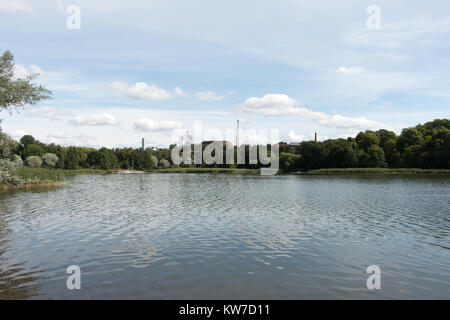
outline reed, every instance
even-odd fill
[[[35,168],[21,167],[23,168],[16,169],[13,173],[13,175],[17,176],[27,181],[31,180],[44,183],[49,182],[56,182],[63,181],[67,178],[64,170],[51,169],[43,168]]]

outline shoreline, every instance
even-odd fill
[[[445,175],[443,176],[450,175],[450,170],[446,169],[428,169],[406,168],[347,168],[330,168],[328,169],[321,169],[311,170],[304,172],[300,172],[297,174],[316,175],[330,175],[357,174],[380,175]]]
[[[17,186],[15,185],[0,185],[0,190],[5,190],[3,191],[10,190],[15,190],[30,189],[37,188],[50,187],[48,188],[54,187],[58,187],[66,185],[70,182],[66,181],[59,181],[57,182],[47,182],[32,184],[26,184]]]
[[[166,169],[157,169],[147,170],[143,173],[155,174],[154,173],[203,173],[222,174],[220,173],[229,174],[259,174],[261,170],[257,169],[249,169],[227,168],[168,168]]]

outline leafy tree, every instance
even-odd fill
[[[152,155],[151,157],[150,155],[151,164],[150,162],[150,167],[153,168],[157,168],[158,164],[158,160],[157,157]]]
[[[343,139],[338,139],[336,140],[329,140],[324,142],[326,148],[329,150],[325,159],[324,160],[324,167],[335,168],[358,167],[358,147],[356,142],[352,139],[347,140]]]
[[[375,144],[373,144],[368,148],[367,152],[365,152],[361,150],[359,162],[359,166],[362,167],[368,167],[372,168],[379,167],[386,167],[386,163],[385,159],[384,150],[379,146]]]
[[[32,156],[37,156],[41,157],[45,152],[44,148],[43,148],[38,144],[30,144],[25,148],[24,155],[25,158]]]
[[[38,142],[33,136],[29,135],[25,135],[20,139],[20,143],[26,148],[29,145],[38,143]]]
[[[165,159],[161,159],[159,162],[159,166],[162,166],[160,167],[167,169],[165,168],[170,168],[170,163],[169,161]]]
[[[18,147],[18,143],[6,134],[2,132],[1,126],[0,129],[0,159],[14,160],[14,153],[17,151]]]
[[[316,169],[323,167],[324,160],[327,156],[329,152],[324,144],[325,143],[310,141],[302,142],[298,148],[298,153],[302,155],[302,158],[300,162],[300,167],[307,170]]]
[[[423,134],[416,128],[408,128],[403,130],[398,139],[397,144],[397,149],[398,149],[400,153],[404,152],[407,147],[416,146],[422,146],[424,142],[423,139]]]
[[[30,167],[33,168],[37,168],[41,167],[43,162],[41,158],[37,156],[30,156],[25,160],[25,164]]]
[[[88,163],[91,168],[99,168],[101,165],[101,158],[102,156],[100,152],[96,150],[90,153],[89,154],[87,160]]]
[[[69,147],[67,151],[65,162],[65,169],[69,169],[71,170],[79,168],[81,159],[81,156],[79,151],[77,147]]]
[[[380,139],[378,135],[375,132],[371,131],[366,131],[364,132],[360,132],[356,137],[356,141],[358,144],[359,148],[366,152],[367,152],[370,146],[375,145],[380,145]]]
[[[0,111],[4,109],[10,112],[15,108],[22,108],[26,105],[34,105],[42,100],[50,98],[51,92],[41,85],[34,84],[33,81],[40,75],[36,73],[29,75],[22,79],[15,79],[14,74],[14,59],[13,54],[9,51],[5,51],[0,58]]]
[[[396,144],[397,146],[396,140],[393,139],[389,139],[384,142],[383,143],[383,148],[386,160],[388,166],[392,168],[398,166],[401,158],[401,156],[397,149]]]
[[[298,169],[300,165],[302,157],[302,155],[283,152],[284,153],[280,153],[279,162],[280,168],[284,170],[291,170]]]
[[[106,148],[101,148],[99,151],[100,168],[104,170],[108,170],[119,167],[118,166],[118,161],[116,156],[114,152],[113,151]]]
[[[51,167],[55,167],[57,163],[58,159],[57,155],[52,153],[47,153],[42,156],[42,159],[45,165]]]
[[[116,149],[115,152],[117,159],[118,159],[119,167],[123,169],[128,169],[132,168],[133,156],[133,149],[131,148],[124,148],[120,149]]]

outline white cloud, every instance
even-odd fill
[[[31,134],[28,131],[19,129],[21,130],[15,130],[11,132],[9,132],[9,134],[12,138],[16,140],[19,140],[25,135]]]
[[[182,128],[182,126],[181,122],[177,121],[157,121],[147,118],[143,118],[136,121],[135,120],[134,126],[136,130],[145,132],[148,131],[168,131]]]
[[[250,98],[246,99],[243,105],[244,112],[255,113],[262,113],[266,115],[288,115],[297,112],[296,106],[300,104],[296,99],[291,98],[284,94],[267,94],[261,98],[255,97]]]
[[[36,65],[31,65],[28,69],[26,66],[19,64],[15,64],[13,69],[14,75],[14,79],[22,79],[32,74],[37,73],[41,76],[45,75],[44,71],[38,66]]]
[[[74,146],[91,147],[95,148],[100,147],[100,144],[96,138],[82,134],[80,135],[76,135],[64,133],[55,133],[53,134],[48,134],[45,139],[47,143],[54,143],[58,145],[67,146]]]
[[[108,113],[102,113],[100,114],[94,114],[90,115],[76,116],[71,119],[69,123],[76,126],[97,126],[114,125],[118,124],[118,123],[114,116]]]
[[[345,75],[353,75],[362,73],[365,70],[361,67],[357,66],[353,67],[349,67],[341,66],[335,71],[338,73]]]
[[[307,120],[314,121],[325,127],[345,129],[354,128],[375,129],[383,127],[383,124],[369,120],[363,117],[357,118],[344,117],[338,114],[331,115],[321,112],[315,112],[309,109],[299,107],[300,103],[296,100],[284,94],[268,94],[261,98],[255,97],[249,98],[240,106],[244,112],[251,113],[257,113],[269,116],[299,116]]]
[[[292,142],[313,141],[315,138],[315,134],[311,134],[308,136],[307,136],[300,134],[296,134],[295,131],[291,130],[290,132],[289,130],[288,136],[291,142]],[[329,137],[328,136],[324,136],[318,135],[317,138],[318,141],[324,141],[329,139]]]
[[[298,142],[305,141],[306,139],[305,135],[297,134],[295,132],[291,130],[288,134],[289,139],[294,142]]]
[[[177,87],[176,87],[174,92],[176,96],[181,97],[188,97],[188,94],[184,92],[181,88]]]
[[[111,83],[110,87],[120,95],[139,100],[160,100],[169,99],[173,97],[170,93],[163,89],[153,85],[149,85],[144,82],[139,82],[134,85],[129,85],[124,82],[117,81]]]
[[[215,102],[223,100],[223,97],[219,95],[212,91],[208,91],[204,92],[198,92],[197,91],[196,96],[200,101]]]
[[[13,12],[21,12],[19,11],[30,13],[34,12],[34,8],[28,2],[21,0],[1,0],[0,3],[0,11]]]
[[[45,106],[43,107],[30,109],[30,116],[34,117],[45,118],[53,120],[61,120],[69,116],[69,114],[55,107]]]

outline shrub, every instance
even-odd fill
[[[157,168],[158,164],[158,160],[156,156],[152,156],[150,157],[151,161],[151,168]]]
[[[51,167],[55,167],[56,164],[58,160],[58,156],[55,154],[51,153],[47,153],[42,156],[43,163],[47,166]]]
[[[41,167],[43,162],[41,158],[37,156],[29,156],[25,161],[25,163],[28,167],[35,168]]]
[[[5,159],[14,160],[13,156],[18,147],[18,143],[8,136],[7,134],[3,133],[1,127],[0,128],[0,159]]]
[[[164,168],[170,168],[170,163],[169,161],[165,159],[161,159],[159,162],[159,165]]]

